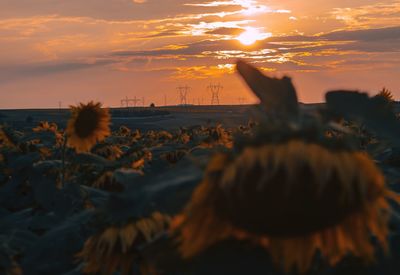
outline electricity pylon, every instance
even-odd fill
[[[211,105],[218,105],[220,104],[219,97],[220,92],[223,88],[223,86],[219,84],[210,84],[207,88],[207,90],[210,90],[212,95],[211,101]]]
[[[178,88],[177,86],[178,93],[179,91],[180,100],[180,104],[183,105],[187,105],[187,95],[191,88],[188,86],[179,86]]]

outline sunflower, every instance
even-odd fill
[[[119,134],[123,136],[127,136],[131,134],[131,130],[127,127],[123,125],[121,126],[120,126],[119,130]]]
[[[385,99],[388,102],[393,102],[395,101],[394,98],[393,94],[388,89],[384,87],[376,96],[376,97],[380,97]]]
[[[180,230],[181,245],[180,249],[184,257],[191,257],[222,240],[230,238],[245,239],[255,241],[268,249],[273,260],[278,264],[283,262],[283,269],[289,273],[294,268],[303,273],[309,269],[315,255],[319,250],[330,265],[335,265],[349,253],[371,262],[374,258],[374,248],[370,238],[371,234],[375,236],[383,248],[387,249],[388,223],[390,208],[387,200],[393,198],[398,200],[397,196],[385,187],[384,177],[372,161],[363,153],[359,152],[331,150],[319,144],[308,143],[297,139],[278,144],[268,144],[257,147],[248,147],[235,158],[228,154],[218,154],[211,161],[203,181],[196,190],[184,213],[174,220],[175,227]]]
[[[16,146],[14,142],[12,140],[9,134],[6,130],[1,127],[0,128],[0,149],[1,147],[5,147],[14,148]]]
[[[388,252],[388,225],[392,210],[389,204],[390,199],[400,203],[400,196],[388,189],[383,175],[373,161],[353,143],[354,136],[326,136],[326,123],[322,118],[301,116],[293,102],[289,102],[287,106],[277,108],[264,100],[276,96],[275,101],[285,104],[286,93],[296,93],[286,77],[282,80],[268,78],[247,63],[238,62],[239,71],[266,108],[266,116],[262,114],[253,134],[236,140],[233,151],[219,153],[213,156],[207,167],[203,180],[196,189],[184,211],[172,221],[172,232],[177,235],[179,242],[179,250],[184,258],[194,257],[220,241],[231,239],[247,240],[265,248],[275,263],[288,273],[296,270],[301,273],[307,273],[318,254],[332,267],[350,254],[370,263],[374,261],[375,250],[379,244],[384,250]],[[284,85],[270,85],[271,80],[274,84],[280,80]],[[261,93],[270,93],[264,97]],[[375,245],[372,236],[377,240]],[[296,99],[295,94],[290,97]]]
[[[110,130],[109,126],[110,122],[110,115],[107,109],[101,109],[101,103],[90,102],[87,104],[81,104],[78,106],[71,106],[72,115],[67,126],[66,132],[68,139],[68,146],[75,148],[77,152],[86,152],[90,150],[94,144],[105,139],[104,138],[110,134]]]
[[[205,130],[207,131],[208,137],[207,137],[202,141],[201,146],[207,148],[211,148],[215,146],[223,146],[228,148],[232,148],[233,145],[231,133],[224,129],[221,124],[219,124],[215,127],[211,127]]]
[[[100,148],[93,149],[94,153],[113,161],[118,159],[123,155],[123,151],[121,150],[119,146],[115,145],[106,145],[102,146],[98,147]]]
[[[160,234],[166,231],[171,219],[167,216],[155,211],[151,217],[129,222],[122,226],[111,226],[103,230],[99,233],[89,238],[85,243],[82,251],[77,254],[77,258],[84,263],[82,272],[85,274],[101,274],[110,275],[117,271],[121,271],[122,274],[130,274],[135,261],[139,261],[139,255],[138,248],[152,241]]]
[[[34,132],[43,132],[47,131],[54,132],[56,133],[58,128],[57,124],[53,122],[51,123],[50,123],[46,121],[40,121],[37,127],[36,127],[32,129]]]
[[[98,177],[91,185],[91,187],[92,187],[104,190],[111,192],[121,192],[125,189],[124,185],[115,180],[114,176],[114,172],[108,171]]]
[[[46,121],[40,121],[37,127],[33,128],[32,130],[37,133],[44,132],[51,132],[55,134],[56,141],[56,145],[60,147],[63,143],[63,139],[64,139],[63,135],[59,130],[58,132],[58,127],[56,123],[53,123],[55,122],[50,123]]]

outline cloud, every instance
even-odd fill
[[[0,70],[3,72],[0,77],[0,83],[8,83],[8,82],[23,78],[40,77],[62,73],[71,71],[75,71],[87,69],[113,64],[116,61],[110,60],[87,60],[89,61],[59,62],[51,62],[39,63],[21,66],[15,65],[6,67],[1,65]]]
[[[238,35],[244,31],[244,29],[240,28],[236,28],[220,27],[222,28],[218,28],[211,30],[207,31],[206,34],[226,35]]]
[[[377,27],[384,27],[398,25],[400,21],[400,1],[386,1],[384,2],[372,3],[368,5],[361,6],[348,8],[335,8],[330,14],[336,19],[345,22],[348,28]]]
[[[71,0],[67,1],[37,0],[33,6],[30,0],[1,0],[0,5],[0,92],[2,101],[5,93],[4,86],[21,87],[33,81],[41,82],[72,87],[79,84],[69,79],[70,75],[107,79],[104,83],[111,89],[114,84],[119,88],[130,87],[132,75],[137,77],[135,87],[145,80],[155,85],[163,81],[191,80],[199,81],[212,77],[231,77],[231,66],[239,58],[244,58],[268,71],[296,74],[315,74],[365,71],[364,76],[370,70],[380,71],[386,82],[395,83],[382,71],[398,71],[400,40],[400,2],[391,0],[318,0],[310,1],[278,0],[265,1],[257,0],[166,0],[162,1],[106,0]],[[246,47],[237,41],[236,37],[248,28],[253,28],[274,36]],[[79,79],[85,83],[85,77]],[[59,82],[53,79],[65,79]]]

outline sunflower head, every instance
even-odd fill
[[[101,144],[102,145],[97,148],[95,148],[91,151],[103,157],[113,161],[120,158],[123,154],[123,152],[119,146],[115,145]]]
[[[107,171],[98,177],[91,185],[93,187],[111,192],[120,192],[124,191],[125,188],[123,184],[119,183],[114,177],[114,173],[110,171]]]
[[[103,139],[110,134],[110,115],[107,109],[101,109],[101,103],[90,102],[87,104],[81,104],[78,106],[71,106],[72,115],[68,123],[66,131],[69,146],[75,148],[77,152],[86,152],[90,150],[92,146]]]
[[[380,97],[384,98],[387,102],[394,102],[394,97],[391,91],[390,92],[387,88],[383,88],[376,96],[376,97]]]
[[[145,218],[134,221],[130,221],[121,226],[112,225],[104,229],[97,234],[87,239],[81,252],[77,253],[77,258],[84,263],[82,272],[85,274],[100,274],[110,275],[119,270],[123,275],[131,274],[132,268],[135,262],[140,265],[139,248],[155,239],[160,234],[166,231],[171,219],[167,216],[155,211],[149,218]]]
[[[57,124],[53,122],[51,123],[50,123],[46,121],[40,121],[37,127],[33,128],[34,133],[35,132],[39,132],[48,131],[56,133],[58,128]]]
[[[209,163],[203,180],[195,190],[190,201],[181,215],[174,220],[173,227],[180,241],[180,250],[183,257],[188,258],[195,256],[220,241],[232,238],[254,242],[267,249],[272,259],[287,272],[295,270],[301,273],[307,272],[318,253],[331,265],[335,265],[349,253],[368,262],[374,261],[375,247],[370,237],[375,236],[382,248],[387,249],[388,225],[391,210],[388,201],[392,199],[399,201],[399,197],[386,187],[384,177],[373,161],[364,152],[356,151],[357,147],[344,137],[327,137],[322,122],[291,119],[297,113],[289,111],[287,105],[285,119],[273,124],[260,120],[257,132],[235,145],[235,150],[216,154]]]
[[[3,129],[3,127],[0,127],[0,148],[3,147],[7,147],[12,148],[16,147],[15,141],[14,143],[12,139],[12,138],[6,129]]]
[[[195,191],[189,204],[177,223],[180,233],[182,254],[186,257],[194,256],[219,241],[230,238],[254,240],[268,249],[275,263],[283,263],[284,269],[288,272],[295,268],[302,272],[307,272],[315,255],[319,251],[332,266],[349,253],[371,262],[374,257],[374,247],[370,240],[371,234],[375,236],[383,247],[387,249],[388,223],[390,209],[387,199],[397,197],[385,187],[383,176],[376,166],[364,153],[348,151],[336,151],[319,144],[308,143],[297,139],[278,144],[267,144],[255,147],[247,147],[239,155],[223,154],[216,155],[210,163],[203,181]]]
[[[121,134],[123,136],[127,136],[131,134],[131,129],[130,129],[127,127],[123,125],[121,126],[120,126],[119,130],[119,134]]]

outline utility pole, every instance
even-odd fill
[[[179,86],[178,88],[177,86],[178,93],[179,91],[180,100],[180,104],[183,105],[187,105],[187,95],[189,91],[191,88],[188,86]]]
[[[218,105],[220,104],[219,97],[220,92],[223,88],[223,86],[219,84],[210,84],[207,88],[207,90],[210,90],[212,95],[211,101],[211,105]]]
[[[165,93],[164,96],[164,106],[167,106],[167,97]]]

